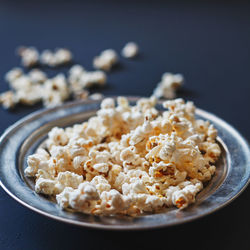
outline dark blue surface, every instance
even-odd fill
[[[127,41],[135,41],[140,45],[141,55],[134,60],[121,59],[121,64],[109,74],[109,85],[101,91],[105,94],[126,95],[140,95],[149,96],[163,73],[167,71],[185,74],[186,84],[179,96],[194,101],[197,106],[213,113],[230,123],[248,139],[250,138],[250,111],[250,82],[249,78],[250,60],[250,3],[237,1],[230,3],[222,2],[174,1],[170,2],[156,1],[149,2],[137,1],[88,1],[55,2],[43,1],[37,3],[26,1],[0,1],[0,58],[1,92],[8,88],[3,78],[4,73],[13,67],[19,65],[19,59],[14,54],[15,48],[20,45],[32,45],[40,49],[60,47],[69,47],[75,55],[75,61],[90,70],[92,69],[92,58],[105,48],[113,48],[119,51]],[[250,220],[249,213],[249,196],[250,192],[249,187],[237,200],[219,212],[194,222],[172,228],[143,232],[107,232],[84,229],[56,222],[30,211],[16,202],[0,188],[0,249],[124,249],[178,249],[188,245],[198,249],[250,249],[248,228]],[[20,118],[42,107],[37,105],[31,108],[20,107],[10,113],[0,108],[0,133]],[[49,75],[54,75],[59,70],[49,70]]]

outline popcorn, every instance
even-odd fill
[[[69,71],[70,76],[71,76],[75,78],[79,77],[77,78],[79,78],[84,71],[85,73],[85,69],[80,65],[76,64],[72,66]]]
[[[39,169],[42,170],[48,171],[48,165],[49,155],[44,149],[40,148],[39,148],[37,152],[34,154],[29,156],[27,162],[28,166],[25,170],[25,174],[30,177],[35,176],[37,173]]]
[[[38,180],[36,182],[35,187],[35,191],[38,193],[42,193],[47,195],[51,195],[54,194],[55,188],[56,181],[55,183],[55,181],[50,179],[38,178]]]
[[[107,163],[98,163],[94,165],[93,164],[93,168],[100,173],[107,173],[109,169],[109,167]]]
[[[122,50],[122,52],[121,52],[123,56],[127,58],[131,58],[135,57],[138,53],[138,46],[137,44],[133,42],[130,42],[126,44]]]
[[[99,100],[103,99],[104,95],[103,97],[103,94],[99,93],[93,93],[95,94],[91,94],[89,97],[89,99],[94,100]]]
[[[56,182],[55,188],[57,189],[56,192],[59,193],[63,191],[66,187],[70,187],[76,189],[83,181],[83,177],[77,174],[73,173],[69,171],[65,171],[67,172],[60,172],[57,177],[56,179],[57,183]]]
[[[75,156],[73,160],[73,164],[72,162],[74,169],[78,170],[76,169],[80,169],[83,168],[84,163],[89,159],[85,156],[79,155],[77,156]]]
[[[12,89],[17,91],[20,90],[26,90],[31,88],[32,87],[32,83],[30,79],[27,75],[23,75],[10,82],[9,84]]]
[[[0,101],[4,108],[9,109],[14,107],[18,102],[26,105],[32,105],[41,101],[42,101],[45,107],[52,107],[60,105],[69,98],[72,93],[75,99],[79,99],[86,100],[89,96],[89,92],[85,89],[97,85],[102,86],[106,84],[107,78],[105,73],[101,71],[97,71],[87,72],[81,65],[74,65],[70,70],[68,79],[66,79],[62,73],[50,79],[48,79],[45,73],[38,69],[34,69],[25,75],[21,68],[14,68],[5,74],[5,78],[13,91],[9,91],[1,94]],[[72,55],[70,51],[65,49],[58,49],[54,52],[47,50],[43,51],[40,57],[40,61],[44,64],[51,66],[55,66],[66,63],[72,60]],[[29,48],[22,48],[18,51],[25,61],[25,65],[32,66],[39,62],[27,62],[34,57],[35,49],[32,47]],[[96,93],[90,96],[90,99],[98,100],[104,97],[100,94]],[[39,56],[38,51],[36,56]]]
[[[111,187],[111,186],[107,180],[102,176],[101,175],[99,176],[95,176],[91,181],[91,182],[96,188],[99,194],[99,196],[102,192],[106,191],[110,191]]]
[[[74,93],[74,97],[78,100],[84,100],[88,99],[89,95],[89,91],[85,90],[75,90]]]
[[[111,108],[111,109],[115,107],[115,103],[113,99],[111,98],[107,98],[103,100],[101,104],[101,109],[107,109]]]
[[[74,189],[70,187],[66,187],[60,194],[56,195],[56,199],[58,204],[61,208],[66,208],[70,206],[69,201],[70,194],[74,191]]]
[[[100,71],[95,71],[91,72],[87,72],[81,75],[81,76],[79,80],[83,88],[89,88],[93,86],[94,85],[101,85],[99,86],[105,85],[106,81],[106,74],[104,72]]]
[[[17,51],[18,55],[21,56],[22,61],[22,65],[25,67],[31,67],[38,64],[39,60],[39,53],[35,47],[19,47]]]
[[[69,98],[70,91],[69,91],[66,80],[65,76],[63,74],[59,74],[53,78],[47,80],[44,84],[44,90],[42,94],[42,96],[43,102],[46,107],[53,107],[62,104],[65,100]]]
[[[28,74],[29,78],[32,83],[44,83],[47,79],[47,75],[42,71],[38,69],[35,69],[31,70]]]
[[[10,83],[11,83],[18,78],[23,75],[23,70],[21,68],[15,67],[17,68],[14,68],[6,73],[5,76],[5,80]]]
[[[19,103],[21,103],[27,105],[32,105],[36,103],[41,101],[42,99],[42,98],[41,94],[43,90],[41,86],[39,85],[32,85],[32,86],[22,89],[20,88],[16,93],[16,97]]]
[[[163,102],[163,106],[166,110],[161,114],[155,109],[156,99],[153,97],[148,99],[144,98],[138,100],[135,106],[131,106],[125,97],[118,97],[116,107],[114,99],[108,97],[102,101],[98,113],[86,122],[65,129],[56,127],[49,132],[45,145],[45,149],[40,149],[34,154],[28,157],[27,166],[24,173],[30,177],[36,177],[36,183],[35,188],[36,192],[56,197],[58,205],[63,209],[70,208],[77,211],[89,214],[125,214],[134,216],[147,212],[155,212],[160,211],[164,208],[174,206],[180,209],[184,209],[190,204],[195,202],[195,197],[203,188],[203,183],[209,181],[216,171],[215,164],[221,153],[220,148],[216,141],[217,131],[209,121],[195,120],[195,107],[192,102],[185,102],[181,99],[177,99]],[[76,75],[80,75],[85,72],[83,68],[77,66],[70,70]],[[64,88],[62,83],[56,83],[56,90],[60,96]],[[64,78],[60,76],[58,82],[64,82]],[[53,89],[53,82],[48,86]]]
[[[46,142],[47,149],[48,148],[50,149],[53,145],[56,146],[64,146],[68,143],[69,139],[68,135],[65,132],[62,128],[54,127],[48,134],[49,139]]]
[[[79,187],[69,194],[69,206],[79,211],[86,211],[90,212],[94,206],[94,205],[96,202],[95,201],[99,199],[99,195],[94,185],[88,182],[84,182],[77,186]]]
[[[188,181],[185,181],[181,183],[177,186],[175,187],[171,187],[166,190],[166,196],[168,200],[168,203],[172,203],[178,207],[178,208],[183,209],[189,205],[190,203],[194,203],[195,201],[195,197],[196,195],[203,187],[202,183],[196,180],[193,180],[193,183]]]
[[[94,58],[93,62],[93,66],[97,69],[106,70],[104,71],[109,71],[113,65],[117,63],[118,59],[118,57],[115,51],[111,49],[107,49],[107,50],[102,51],[100,55]]]
[[[182,75],[180,74],[164,73],[162,76],[162,80],[161,81],[154,90],[153,95],[154,96],[157,98],[161,98],[162,97],[167,99],[171,99],[175,98],[175,94],[176,90],[182,86],[184,81],[184,79]]]
[[[67,49],[61,48],[57,48],[54,53],[50,50],[45,50],[41,53],[40,58],[41,63],[48,66],[53,67],[61,65],[66,64],[72,61],[73,56],[71,52]]]
[[[6,108],[10,108],[14,107],[17,103],[21,103],[27,105],[32,105],[41,101],[42,101],[46,107],[51,107],[62,104],[70,95],[70,90],[67,83],[66,79],[63,74],[59,74],[53,78],[48,79],[45,73],[38,69],[31,70],[28,74],[24,74],[19,68],[15,68],[8,72],[5,77],[13,91],[9,91],[1,94],[0,103]]]
[[[105,214],[108,214],[119,213],[129,208],[131,201],[129,197],[122,195],[117,191],[117,190],[113,189],[109,191],[104,191],[102,192],[100,197],[101,199],[100,211],[99,213]],[[98,212],[98,208],[96,212],[95,210],[95,213],[98,213]]]
[[[40,56],[40,60],[42,64],[48,65],[53,67],[56,66],[56,62],[53,52],[50,50],[44,50],[41,54]]]
[[[73,56],[72,55],[71,51],[67,49],[59,48],[59,50],[58,48],[54,54],[55,60],[55,61],[57,65],[69,63],[72,59]]]
[[[9,109],[14,107],[16,105],[17,101],[17,99],[14,92],[12,91],[7,91],[0,94],[0,103],[2,104],[5,109]]]
[[[7,109],[13,108],[16,104],[21,103],[25,105],[32,105],[41,101],[45,107],[54,107],[60,105],[67,100],[71,96],[75,99],[85,100],[89,98],[93,100],[99,100],[103,98],[103,95],[99,93],[95,93],[89,96],[89,93],[87,89],[93,86],[101,86],[105,85],[107,81],[107,77],[104,72],[99,70],[93,71],[87,71],[80,65],[75,64],[71,67],[67,80],[63,74],[59,74],[54,77],[49,79],[45,73],[38,69],[33,69],[25,74],[21,68],[14,68],[5,74],[5,78],[11,89],[10,91],[0,94],[0,104]],[[39,64],[39,63],[53,67],[68,63],[72,61],[73,55],[68,49],[58,48],[54,51],[48,50],[44,50],[40,55],[36,48],[32,47],[20,47],[17,51],[21,57],[23,66],[28,67],[32,67]],[[107,50],[102,53],[101,61],[108,63],[110,68],[117,60],[117,54],[112,50]]]
[[[73,65],[69,71],[68,82],[70,83],[70,87],[73,93],[76,97],[81,97],[82,99],[86,99],[84,98],[83,98],[87,92],[85,92],[87,87],[88,88],[89,88],[95,85],[97,85],[102,86],[106,84],[107,78],[105,73],[101,71],[95,71],[89,72],[84,69],[81,65]],[[86,97],[87,99],[87,94]]]

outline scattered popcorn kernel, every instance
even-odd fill
[[[92,100],[100,100],[104,97],[103,94],[99,93],[95,93],[93,94],[92,94],[88,97]]]
[[[43,102],[46,107],[52,107],[57,106],[61,104],[66,100],[69,98],[70,91],[69,90],[65,76],[63,74],[59,74],[52,78],[48,79],[44,84],[44,87],[42,95]]]
[[[56,50],[54,54],[55,60],[57,64],[57,65],[64,64],[68,63],[72,61],[73,56],[70,50],[62,48],[60,48]]]
[[[37,65],[39,62],[39,53],[35,47],[19,47],[17,50],[18,55],[20,56],[22,61],[21,61],[23,66],[26,67],[31,67]]]
[[[137,44],[133,42],[130,42],[126,44],[122,50],[122,52],[121,52],[123,56],[127,58],[131,58],[135,57],[138,53],[138,46]]]
[[[104,72],[100,71],[87,71],[80,65],[75,65],[70,68],[69,72],[68,81],[70,85],[70,88],[75,96],[79,97],[79,93],[80,93],[93,86],[102,86],[106,84],[107,78],[106,74]]]
[[[73,92],[74,94],[75,99],[80,100],[84,100],[88,99],[89,95],[89,92],[86,90],[78,90],[80,91],[75,91]]]
[[[72,61],[73,56],[70,50],[62,48],[58,48],[54,52],[50,50],[45,50],[41,53],[40,58],[41,63],[48,66],[53,67],[55,67],[61,65],[66,64]]]
[[[16,104],[17,103],[17,99],[13,91],[7,91],[0,94],[0,102],[5,109],[9,109],[13,108]]]
[[[5,76],[5,80],[10,83],[12,82],[23,75],[23,70],[21,68],[15,67],[17,68],[14,68],[6,73]]]
[[[176,90],[182,86],[184,81],[184,79],[182,75],[180,74],[164,73],[161,81],[154,90],[153,95],[154,96],[157,98],[161,98],[162,97],[167,99],[171,99],[175,98],[176,94],[175,95]]]
[[[34,83],[44,83],[47,79],[47,77],[46,73],[45,73],[42,71],[38,69],[32,69],[28,74],[29,77],[31,82]]]
[[[109,49],[102,51],[100,55],[94,58],[93,63],[93,65],[95,68],[103,70],[108,71],[112,68],[112,66],[118,62],[118,58],[117,54],[114,50],[110,49]]]
[[[40,58],[40,60],[42,64],[54,67],[55,65],[56,67],[56,62],[53,52],[50,50],[45,50],[41,53]]]

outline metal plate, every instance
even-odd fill
[[[197,118],[208,120],[214,124],[218,131],[218,141],[222,150],[222,154],[217,164],[216,174],[212,179],[198,195],[196,203],[181,211],[175,208],[167,209],[156,214],[146,214],[135,218],[127,216],[96,216],[61,210],[55,202],[42,195],[37,194],[34,190],[34,181],[28,178],[23,174],[26,167],[27,156],[33,153],[39,145],[43,142],[51,128],[55,126],[64,127],[70,126],[76,123],[80,123],[93,116],[100,106],[100,101],[88,101],[69,103],[62,106],[33,113],[11,126],[2,136],[0,140],[0,176],[1,180],[0,184],[7,193],[19,202],[29,208],[39,213],[54,219],[81,226],[96,228],[119,230],[143,229],[156,228],[174,225],[190,221],[211,213],[220,208],[226,205],[239,195],[249,183],[250,169],[250,156],[249,147],[247,143],[237,131],[228,124],[219,118],[203,110],[197,109]],[[136,97],[128,97],[132,105],[137,99]],[[162,109],[160,103],[156,107]]]

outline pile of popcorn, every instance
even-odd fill
[[[124,214],[135,216],[148,212],[155,212],[167,207],[175,206],[182,209],[195,202],[195,197],[203,188],[203,183],[209,181],[214,174],[216,169],[215,164],[221,153],[220,146],[216,143],[217,131],[208,121],[195,119],[195,107],[192,102],[185,102],[182,98],[163,102],[164,112],[158,111],[155,106],[157,101],[155,97],[139,99],[135,106],[131,106],[125,97],[117,97],[117,107],[113,98],[104,99],[96,116],[92,117],[87,121],[64,129],[55,127],[50,131],[44,147],[39,148],[36,153],[28,157],[25,174],[30,177],[35,177],[35,192],[55,197],[58,204],[62,209],[70,208],[77,211],[89,214]]]
[[[6,73],[5,78],[11,89],[0,94],[0,103],[4,108],[9,109],[13,108],[19,103],[26,105],[34,105],[35,103],[42,102],[45,107],[52,107],[60,105],[71,97],[75,99],[86,99],[88,98],[98,100],[103,97],[101,93],[96,93],[89,95],[88,89],[95,85],[102,86],[106,84],[107,80],[107,75],[104,71],[110,71],[113,66],[118,63],[118,54],[112,49],[106,49],[98,56],[94,57],[93,62],[93,66],[98,70],[92,71],[87,71],[80,65],[75,64],[70,68],[68,78],[62,72],[51,78],[48,78],[46,74],[39,69],[35,68],[25,74],[21,68],[17,67]],[[28,68],[41,65],[52,67],[70,63],[73,57],[72,52],[64,48],[59,48],[54,51],[46,49],[40,53],[35,47],[19,47],[17,51],[18,54],[21,58],[21,63],[23,66]],[[129,58],[135,57],[138,53],[138,47],[135,43],[131,42],[125,45],[121,52],[124,57]]]
[[[96,71],[89,72],[85,71],[83,67],[79,65],[73,65],[69,71],[68,79],[61,72],[54,77],[50,78],[42,71],[38,69],[32,69],[29,73],[25,74],[21,68],[15,68],[11,70],[6,74],[5,78],[9,85],[11,90],[4,92],[0,94],[0,103],[7,109],[13,108],[19,103],[26,105],[34,105],[34,104],[42,101],[45,107],[52,107],[60,105],[73,94],[75,98],[83,98],[84,94],[86,99],[90,93],[85,89],[95,85],[100,85],[102,86],[106,84],[106,75],[104,72]],[[99,99],[103,97],[100,95]],[[80,72],[78,72],[80,68]]]
[[[93,62],[93,67],[97,69],[96,71],[87,71],[80,65],[73,65],[70,69],[68,79],[61,72],[54,77],[49,79],[45,73],[39,69],[32,69],[29,73],[25,74],[21,68],[14,68],[6,73],[5,79],[9,84],[10,90],[0,94],[0,103],[4,108],[9,109],[13,108],[19,103],[26,105],[32,105],[42,101],[45,107],[52,107],[60,105],[71,97],[75,99],[86,99],[88,98],[97,100],[102,98],[101,94],[97,93],[90,95],[87,89],[95,85],[104,86],[107,81],[107,75],[102,71],[110,71],[113,66],[118,63],[118,55],[114,49],[108,49],[101,52],[99,56],[94,57]],[[39,65],[45,65],[50,67],[54,67],[72,62],[73,55],[68,49],[62,48],[57,48],[54,52],[48,49],[39,54],[38,50],[34,47],[20,47],[17,52],[21,58],[22,65],[25,67],[31,67]],[[163,73],[161,81],[154,90],[152,96],[160,98],[172,99],[176,97],[176,90],[180,88],[183,84],[184,80],[182,74]],[[133,42],[128,42],[123,48],[121,52],[122,56],[126,58],[134,58],[138,53],[139,49],[137,44]]]

